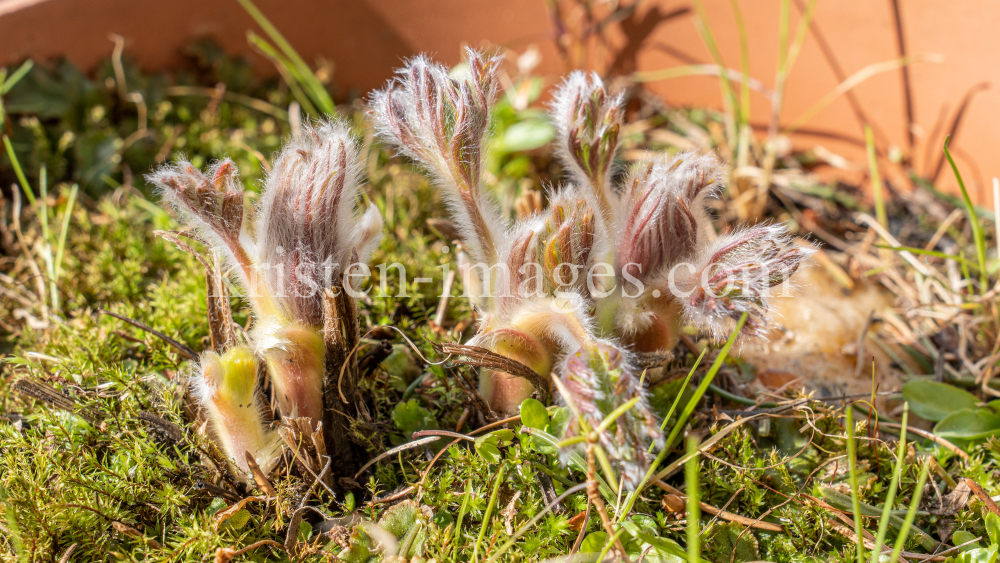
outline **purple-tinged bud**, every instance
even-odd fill
[[[616,409],[637,397],[641,399],[605,430],[597,433],[598,442],[622,476],[627,487],[632,490],[640,483],[648,464],[643,453],[651,442],[662,446],[663,437],[658,427],[644,390],[617,346],[607,341],[595,341],[566,356],[559,370],[559,376],[570,396],[562,398],[573,405],[583,419],[571,418],[565,437],[577,436],[583,427],[582,421],[592,431],[596,431],[604,419]]]
[[[370,102],[371,116],[384,140],[424,166],[442,190],[454,216],[464,244],[475,262],[496,263],[505,228],[503,220],[482,186],[482,173],[486,139],[489,133],[491,112],[499,84],[499,75],[503,58],[499,56],[487,57],[473,50],[467,50],[467,71],[450,75],[447,69],[421,56],[410,60],[404,68],[398,71],[398,77],[383,90],[373,94]]]
[[[608,94],[600,77],[595,73],[588,75],[580,71],[571,73],[555,93],[550,110],[551,118],[557,130],[556,152],[563,165],[568,169],[573,181],[592,190],[606,219],[611,220],[614,197],[611,186],[611,178],[624,111],[623,98],[621,94],[614,96]]]
[[[749,313],[742,334],[748,337],[764,338],[771,328],[771,309],[769,301],[775,286],[788,282],[803,261],[815,252],[815,247],[796,244],[783,225],[769,225],[746,229],[718,239],[713,245],[705,249],[690,268],[679,267],[672,281],[678,291],[688,296],[683,301],[686,319],[699,328],[708,332],[718,339],[725,339],[743,313]]]
[[[276,462],[280,451],[278,434],[266,428],[257,385],[257,361],[251,350],[242,346],[231,349],[221,356],[213,352],[207,352],[202,356],[199,373],[192,380],[195,398],[205,410],[213,437],[228,458],[241,472],[244,479],[250,472],[244,452],[248,452],[253,456],[264,473],[269,472]]]
[[[312,419],[314,427],[323,420],[323,379],[325,367],[325,352],[324,341],[318,330],[299,324],[292,324],[281,328],[275,333],[273,340],[269,339],[262,343],[265,347],[264,354],[281,415],[286,418],[305,417]]]
[[[619,272],[626,267],[632,275],[645,283],[663,276],[669,268],[679,261],[690,258],[703,243],[701,233],[708,223],[704,208],[704,200],[721,186],[721,177],[718,162],[712,157],[687,153],[640,165],[627,178],[624,197],[620,200],[617,216],[616,266]],[[634,291],[631,283],[627,291]]]
[[[500,318],[506,318],[516,313],[518,307],[530,299],[543,297],[547,288],[542,266],[540,262],[543,250],[539,232],[542,228],[541,221],[536,218],[528,222],[520,224],[514,231],[511,242],[507,247],[503,259],[503,268],[499,271],[494,298],[494,308]]]
[[[346,123],[326,122],[305,129],[299,137],[288,142],[278,155],[258,207],[255,225],[255,256],[267,289],[277,305],[279,314],[295,322],[318,326],[323,322],[323,290],[334,285],[348,265],[355,261],[366,261],[379,235],[382,221],[377,209],[370,205],[366,211],[361,205],[359,185],[363,162],[358,145]],[[274,312],[257,311],[269,315]]]
[[[243,229],[244,207],[244,190],[239,178],[239,171],[231,160],[227,159],[213,165],[206,174],[183,159],[172,165],[163,167],[147,177],[150,182],[156,185],[164,198],[184,217],[223,252],[249,276],[251,268],[250,259],[239,242]]]

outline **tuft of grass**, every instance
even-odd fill
[[[270,21],[251,0],[238,0],[244,9],[265,32],[273,44],[251,32],[247,33],[250,44],[260,49],[276,66],[299,101],[308,112],[314,116],[333,115],[337,113],[333,100],[326,88],[285,37]]]

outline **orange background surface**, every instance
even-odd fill
[[[895,148],[910,156],[919,173],[939,177],[942,188],[955,190],[949,169],[941,164],[943,137],[961,113],[951,146],[973,194],[982,204],[992,204],[988,181],[1000,173],[1000,163],[993,157],[1000,149],[1000,92],[989,86],[1000,77],[996,53],[1000,51],[1000,3],[989,0],[963,0],[945,3],[928,0],[898,0],[907,54],[940,54],[944,62],[921,62],[908,67],[914,124],[908,132],[902,71],[896,70],[876,75],[853,90],[863,119],[842,96],[804,126],[815,134],[795,136],[796,145],[807,148],[818,145],[863,162],[862,120],[874,124],[880,151]],[[404,57],[426,51],[445,63],[459,62],[461,45],[500,46],[521,52],[533,44],[542,52],[541,72],[554,80],[565,70],[554,45],[552,19],[543,0],[257,0],[261,9],[309,62],[321,56],[335,63],[334,83],[342,90],[362,93],[383,84]],[[265,74],[274,70],[246,45],[246,31],[257,27],[234,0],[0,0],[0,64],[12,64],[29,57],[42,60],[63,55],[87,69],[111,55],[110,32],[127,38],[126,52],[148,70],[166,69],[181,62],[181,47],[192,39],[211,36],[229,52],[250,54]],[[711,63],[711,59],[694,26],[694,13],[688,0],[649,0],[611,33],[615,72],[650,71],[691,63]],[[891,0],[819,0],[812,29],[820,31],[844,78],[871,64],[897,59],[900,54]],[[787,100],[780,119],[786,125],[840,83],[815,34],[810,32],[788,81]],[[768,86],[773,85],[778,49],[779,0],[740,0],[749,33],[751,75]],[[696,76],[652,83],[648,86],[673,106],[721,106],[719,83],[714,77]],[[739,68],[739,52],[735,21],[728,0],[704,0],[715,35],[728,67]],[[763,127],[770,111],[767,98],[754,94],[752,122]],[[793,0],[792,31],[801,15]]]

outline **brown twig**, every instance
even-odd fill
[[[701,510],[725,520],[738,523],[742,525],[762,530],[774,532],[783,533],[785,529],[780,525],[757,520],[742,516],[716,508],[704,502],[699,502]],[[687,499],[683,492],[658,479],[652,481],[656,486],[669,493],[674,494],[684,499]]]
[[[466,360],[452,360],[459,364],[486,368],[524,378],[531,382],[533,386],[547,394],[549,393],[549,382],[529,367],[517,361],[503,356],[481,347],[445,342],[435,346],[441,353],[464,357]]]

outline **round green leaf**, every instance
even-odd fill
[[[538,400],[531,398],[527,398],[520,404],[520,414],[522,425],[529,427],[544,430],[548,424],[549,420],[548,414],[543,404]]]
[[[600,553],[607,542],[608,537],[606,532],[600,531],[590,533],[586,536],[581,544],[580,551],[583,553]]]
[[[500,438],[495,433],[491,433],[476,439],[474,446],[477,454],[489,463],[494,464],[500,462],[500,452],[498,446]]]
[[[961,545],[976,539],[978,536],[966,531],[961,530],[954,532],[952,538],[952,543],[955,545]],[[981,545],[977,542],[972,544],[966,545],[960,548],[961,551],[966,552],[976,549],[981,549]]]
[[[980,440],[1000,434],[1000,418],[987,409],[979,409],[967,408],[952,413],[938,423],[934,428],[934,433],[946,439],[973,440]]]
[[[548,144],[555,137],[555,128],[545,119],[530,119],[515,123],[506,129],[499,140],[497,148],[501,153],[532,150]]]
[[[902,393],[912,412],[929,421],[941,421],[950,414],[963,409],[976,407],[978,399],[969,392],[947,384],[925,380],[911,380],[903,386]]]

